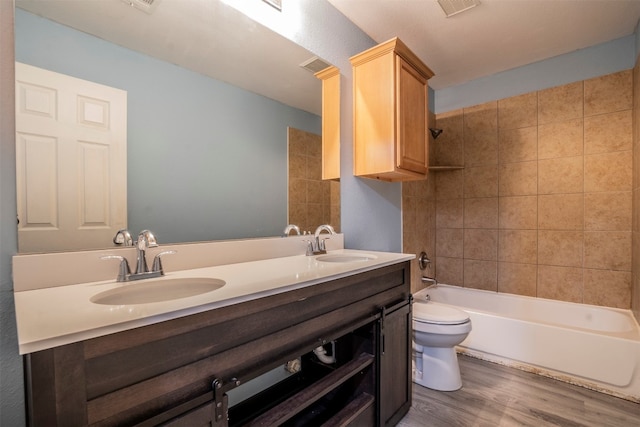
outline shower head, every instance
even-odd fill
[[[429,128],[430,132],[434,139],[437,139],[438,137],[443,131],[442,129],[433,128]]]

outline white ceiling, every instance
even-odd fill
[[[640,17],[640,0],[481,0],[478,6],[447,18],[436,0],[327,0],[378,43],[398,36],[435,72],[435,77],[429,81],[429,85],[437,90],[510,69],[616,39],[633,33]]]
[[[480,6],[447,18],[435,0],[327,0],[378,43],[398,36],[437,74],[429,83],[436,90],[632,34],[640,17],[640,0],[480,0]],[[154,13],[148,14],[124,4],[122,0],[16,0],[17,6],[109,41],[252,91],[304,110],[320,114],[320,82],[309,72],[298,65],[310,58],[312,54],[256,23],[219,0],[160,0]]]

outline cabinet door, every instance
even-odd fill
[[[340,73],[338,67],[330,67],[314,75],[322,80],[322,180],[340,179]]]
[[[381,321],[380,360],[379,394],[380,398],[380,426],[394,426],[408,412],[412,401],[412,371],[411,367],[412,345],[412,314],[410,301],[406,301],[385,311]]]
[[[398,168],[426,175],[428,168],[427,113],[428,109],[427,102],[427,80],[414,69],[410,64],[400,57],[396,56],[397,84],[397,125],[396,164]]]

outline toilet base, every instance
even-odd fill
[[[415,383],[428,388],[440,391],[455,391],[462,387],[461,377],[455,348],[428,347],[422,346],[422,352],[415,352],[414,362],[413,379]]]

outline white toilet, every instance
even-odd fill
[[[472,329],[471,323],[468,313],[453,306],[426,300],[427,291],[423,290],[414,295],[413,314],[414,344],[413,342],[414,358],[413,379],[415,383],[433,389],[443,391],[451,391],[458,390],[462,385],[455,347],[463,341]]]

